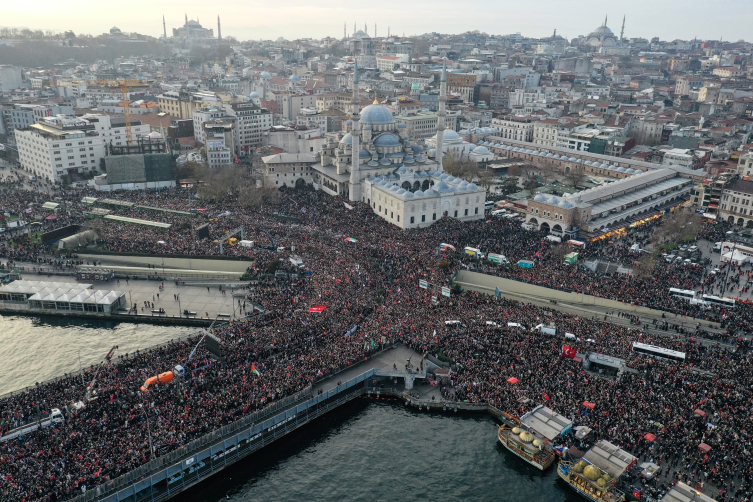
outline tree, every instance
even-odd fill
[[[566,254],[567,254],[571,251],[566,244],[561,243],[552,247],[549,251],[549,255],[555,263],[562,263]]]
[[[453,176],[463,178],[472,179],[479,176],[480,172],[475,162],[468,160],[463,160],[458,154],[451,152],[444,156],[442,162],[444,171]]]
[[[564,177],[568,184],[574,188],[576,188],[584,181],[587,176],[584,166],[581,164],[577,164],[570,168],[570,170],[565,172]]]
[[[696,239],[701,228],[701,217],[697,213],[683,210],[684,208],[680,208],[663,217],[663,221],[659,227],[654,231],[651,241],[657,248],[666,245],[673,245],[677,243]]]
[[[653,270],[656,265],[656,253],[645,253],[636,263],[633,269],[633,276],[638,279],[647,279],[653,276]]]

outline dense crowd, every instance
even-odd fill
[[[119,208],[116,214],[173,223],[167,230],[105,223],[99,244],[109,251],[217,255],[224,231],[244,226],[246,238],[266,246],[270,237],[287,250],[276,254],[258,247],[224,246],[227,253],[247,256],[258,275],[254,299],[270,313],[218,329],[226,360],[214,363],[202,344],[189,360],[199,338],[168,344],[158,349],[115,357],[100,374],[95,387],[100,398],[58,426],[0,444],[0,500],[66,500],[150,460],[149,432],[158,454],[164,454],[212,430],[312,385],[316,379],[361,360],[380,341],[405,343],[423,354],[442,354],[456,363],[449,399],[488,403],[517,416],[542,402],[592,430],[588,440],[609,439],[643,458],[660,464],[677,479],[713,486],[717,500],[749,500],[753,460],[746,452],[753,431],[750,346],[747,337],[751,317],[748,305],[731,311],[694,309],[667,294],[668,285],[686,289],[746,287],[750,272],[743,268],[729,275],[729,285],[697,268],[658,263],[651,280],[598,274],[563,264],[553,257],[553,244],[505,219],[461,223],[446,217],[428,228],[398,232],[360,203],[350,209],[340,200],[312,191],[287,192],[282,207],[238,211],[232,204],[191,201],[179,190],[111,195],[138,204],[188,211],[206,209],[194,217]],[[431,291],[418,288],[419,279],[443,286],[460,267],[474,268],[522,281],[641,304],[673,312],[703,316],[724,324],[731,347],[700,342],[693,326],[660,333],[468,292],[434,303]],[[0,433],[5,433],[38,412],[81,400],[96,369],[91,367],[84,376],[67,376],[0,400]],[[564,332],[578,336],[567,343],[582,352],[593,351],[626,359],[628,370],[616,378],[600,377],[561,355]],[[523,258],[536,260],[533,270],[513,266],[490,269],[460,253],[439,252],[441,241],[503,254],[513,263]],[[630,243],[647,241],[651,227],[638,230],[622,241],[588,244],[585,256],[628,261]],[[53,260],[46,249],[17,237],[3,242],[0,254],[17,262]],[[686,363],[656,361],[630,351],[635,340],[685,352]],[[188,378],[142,392],[138,390],[146,379],[178,365],[184,365]],[[276,270],[297,271],[287,260],[292,245],[310,274],[281,280],[262,273]],[[24,210],[30,201],[23,191],[13,190],[6,205]],[[198,240],[193,228],[210,219],[210,239]],[[559,336],[546,335],[533,329],[540,324],[555,324]],[[86,223],[69,212],[65,222]],[[659,436],[653,443],[642,438],[648,431]],[[698,452],[701,441],[711,446],[709,453]],[[327,306],[321,313],[308,312],[311,306]],[[595,410],[584,408],[585,401],[596,403]],[[446,325],[448,319],[461,320],[460,324]],[[709,415],[701,419],[696,408]]]

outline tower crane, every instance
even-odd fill
[[[130,107],[130,101],[128,97],[128,86],[140,85],[144,83],[137,79],[113,79],[83,80],[73,80],[55,81],[53,86],[58,87],[92,86],[95,87],[119,87],[122,94],[122,102],[123,106],[127,145],[131,146],[132,142]]]

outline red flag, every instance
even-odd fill
[[[550,401],[550,397],[546,394],[544,394],[543,397],[545,400]]]
[[[309,312],[321,312],[328,307],[324,306],[314,306],[309,309]]]
[[[576,357],[577,351],[575,348],[572,348],[566,345],[563,345],[562,350],[562,357],[564,357],[572,359]]]

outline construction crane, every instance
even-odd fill
[[[92,86],[95,87],[120,87],[122,95],[122,102],[124,113],[124,117],[126,132],[126,140],[129,147],[132,143],[131,121],[130,110],[130,101],[128,95],[128,86],[143,85],[142,81],[135,79],[101,79],[99,80],[73,80],[55,81],[52,86],[59,87]]]

